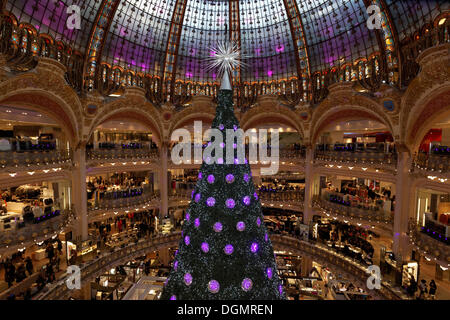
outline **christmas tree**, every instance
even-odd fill
[[[220,159],[215,163],[203,162],[185,219],[179,248],[175,255],[173,266],[160,299],[165,300],[272,300],[286,299],[278,274],[273,249],[264,222],[260,203],[253,183],[250,166],[247,160],[243,163],[228,164]],[[212,127],[225,133],[227,129],[238,130],[239,124],[233,110],[233,95],[227,70],[225,70],[218,98],[218,105]],[[224,148],[224,160],[226,149]]]

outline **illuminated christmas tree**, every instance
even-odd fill
[[[273,300],[285,299],[282,285],[278,276],[274,252],[264,223],[260,202],[253,183],[250,166],[246,160],[241,163],[236,159],[234,164],[226,164],[226,144],[222,144],[224,157],[211,165],[208,161],[204,161],[200,170],[196,187],[192,193],[191,200],[183,227],[182,236],[172,269],[164,288],[161,299],[168,300]],[[223,63],[217,65],[224,70],[221,88],[218,97],[218,105],[212,127],[225,133],[227,129],[236,130],[240,127],[233,110],[233,94],[228,74],[235,66],[238,53],[216,50],[225,54],[215,54],[223,59]]]

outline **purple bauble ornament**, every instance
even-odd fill
[[[234,252],[234,247],[230,244],[229,244],[225,246],[224,250],[225,254],[230,255]]]
[[[214,231],[217,232],[221,232],[223,230],[223,226],[220,222],[216,222],[213,227]]]
[[[207,179],[207,180],[209,184],[213,184],[215,182],[215,178],[214,175],[209,175]]]
[[[245,278],[242,282],[241,286],[244,291],[246,291],[246,292],[251,290],[252,288],[252,284],[253,286],[251,279],[247,278]]]
[[[227,178],[225,179],[228,184],[230,184],[234,182],[235,180],[235,178],[233,174],[229,174],[225,177]]]
[[[227,199],[226,202],[226,207],[230,209],[233,209],[235,206],[235,201],[232,199]]]
[[[205,242],[204,241],[201,245],[201,249],[204,253],[208,253],[209,251],[209,244]]]
[[[191,274],[187,273],[184,276],[184,281],[187,286],[190,286],[192,284],[193,278]]]
[[[212,293],[214,294],[219,292],[220,288],[220,286],[219,282],[215,280],[211,280],[208,284],[208,290]]]
[[[236,228],[237,230],[241,232],[245,230],[245,223],[242,221],[241,221],[237,223]]]
[[[208,207],[212,207],[214,206],[216,202],[214,197],[210,197],[208,198],[206,204],[207,202]]]

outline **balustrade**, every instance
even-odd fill
[[[134,241],[121,248],[117,247],[113,252],[106,252],[102,253],[95,259],[91,261],[80,265],[82,283],[84,284],[121,263],[125,263],[134,258],[163,247],[174,246],[178,244],[181,232],[177,231],[166,236],[160,236],[149,239],[143,239],[137,242]],[[271,235],[271,240],[274,246],[279,249],[285,249],[295,252],[300,255],[307,255],[315,258],[332,265],[353,278],[365,284],[367,277],[367,267],[360,264],[345,256],[332,251],[325,247],[299,240],[291,237],[276,235]],[[68,276],[64,276],[54,283],[50,285],[37,296],[35,300],[48,300],[67,299],[70,295],[70,291],[67,287],[65,281]],[[384,283],[382,283],[382,288],[373,292],[376,296],[386,299],[399,299],[397,295]]]
[[[367,220],[370,222],[375,222],[384,223],[392,225],[393,221],[393,215],[391,212],[387,212],[379,208],[375,211],[375,207],[372,209],[367,209],[355,207],[346,206],[341,204],[331,202],[319,197],[320,196],[315,196],[313,200],[313,205],[316,209],[320,210],[334,214],[354,219],[362,219]]]
[[[126,197],[119,198],[113,195],[113,192],[108,192],[111,196],[104,196],[99,199],[94,199],[94,201],[88,201],[88,210],[93,211],[101,210],[102,211],[111,209],[115,209],[133,207],[138,207],[146,204],[155,200],[159,199],[159,194],[151,191],[149,186],[147,185],[141,188],[137,187],[128,189]],[[129,191],[134,188],[136,191],[136,195],[132,195]],[[138,189],[140,190],[138,193]]]
[[[432,173],[446,173],[450,172],[450,155],[439,155],[419,153],[414,156],[413,163],[414,167],[421,171]]]
[[[436,262],[440,264],[445,267],[448,267],[450,264],[450,247],[448,237],[445,235],[441,235],[436,232],[434,232],[426,227],[418,226],[414,220],[410,219],[408,226],[408,233],[410,240],[411,244],[422,254],[429,259],[434,258]]]
[[[124,159],[128,160],[153,159],[158,159],[159,155],[158,151],[154,149],[109,149],[111,150],[105,149],[100,149],[96,150],[91,150],[87,151],[87,159],[90,160],[115,160],[115,159],[119,160]]]
[[[0,168],[15,168],[24,167],[45,166],[49,166],[66,164],[70,164],[72,161],[72,151],[40,151],[20,152],[16,152],[4,151],[0,153]]]
[[[329,151],[315,151],[315,160],[321,161],[329,163],[330,162],[350,164],[373,165],[381,165],[390,167],[395,168],[397,164],[397,153],[369,152],[351,152]]]
[[[60,232],[64,228],[70,225],[75,217],[74,210],[61,210],[58,215],[48,214],[52,217],[41,217],[42,222],[35,221],[35,223],[25,224],[25,226],[21,228],[10,229],[0,232],[0,248],[6,246],[10,247],[23,244],[23,243],[35,240],[37,241],[41,238],[56,232]]]

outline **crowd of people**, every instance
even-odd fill
[[[134,212],[118,217],[109,219],[104,222],[94,222],[93,226],[97,231],[98,236],[100,241],[104,244],[108,242],[111,237],[113,233],[121,233],[129,229],[133,230],[135,227],[138,230],[137,235],[137,239],[144,237],[152,236],[155,232],[155,225],[156,213],[149,211],[143,211],[141,212]]]
[[[45,247],[46,257],[48,258],[48,262],[39,269],[35,270],[32,258],[30,256],[24,257],[22,253],[16,254],[11,258],[7,258],[3,263],[5,273],[4,278],[10,289],[15,284],[20,283],[37,272],[39,272],[35,284],[37,290],[34,293],[31,286],[19,295],[25,300],[31,300],[33,293],[35,294],[43,289],[47,283],[51,283],[55,281],[56,277],[56,273],[60,271],[62,251],[62,243],[57,237],[55,240],[51,239],[45,240],[43,244]],[[16,296],[12,294],[7,298],[10,300],[15,300]]]
[[[87,185],[87,194],[88,200],[96,202],[102,201],[103,199],[110,200],[140,196],[144,193],[145,178],[119,174],[121,175],[115,175],[109,179],[106,179],[100,176],[91,178]]]
[[[357,260],[357,261],[371,266],[374,253],[374,248],[367,239],[371,239],[373,235],[370,231],[365,231],[364,229],[354,226],[340,223],[340,222],[333,221],[325,224],[319,224],[317,232],[319,241],[322,241],[330,244],[332,249],[341,252],[345,255]],[[356,248],[361,249],[356,251],[349,248]]]
[[[427,281],[424,279],[421,280],[420,283],[417,283],[413,276],[410,281],[409,285],[406,289],[407,292],[411,298],[415,298],[418,300],[434,300],[436,297],[437,286],[434,280],[429,281],[431,282],[427,286]]]
[[[351,207],[357,207],[376,210],[383,210],[393,212],[395,207],[395,195],[392,195],[391,188],[381,188],[381,190],[373,185],[369,186],[362,184],[346,183],[341,188],[333,187],[330,182],[328,185],[328,189],[334,193],[330,193],[328,201]]]

